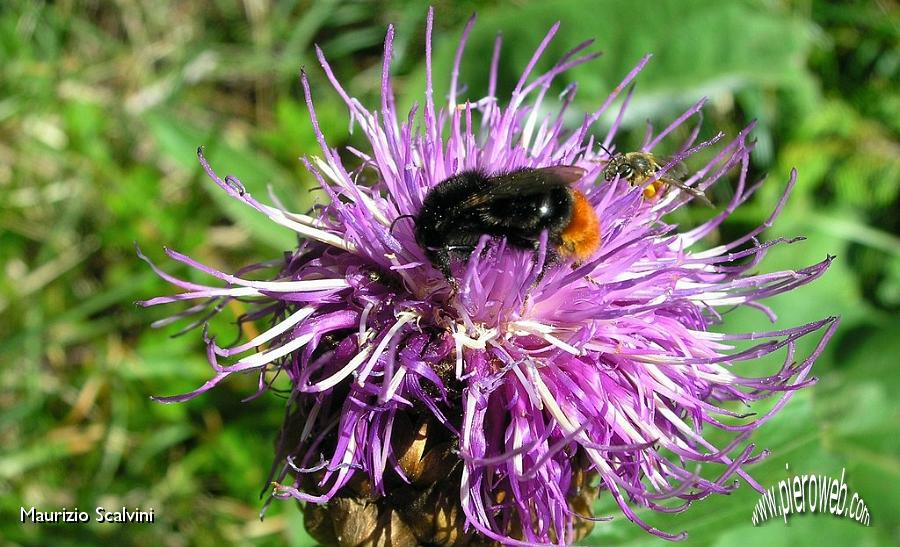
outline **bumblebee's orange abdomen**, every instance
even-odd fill
[[[561,235],[562,245],[560,250],[563,255],[570,256],[576,260],[584,260],[596,251],[601,242],[599,221],[596,212],[582,192],[573,190],[573,204],[571,220]]]

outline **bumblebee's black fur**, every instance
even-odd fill
[[[568,185],[580,178],[585,171],[573,166],[543,168],[527,168],[500,175],[487,175],[478,171],[466,171],[441,182],[428,191],[415,222],[415,238],[433,264],[451,280],[450,262],[452,254],[466,255],[472,252],[482,235],[504,237],[511,246],[527,249],[536,249],[541,232],[547,229],[550,245],[560,245],[560,235],[572,219],[573,195]]]

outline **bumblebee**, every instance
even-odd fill
[[[650,179],[668,163],[667,159],[659,158],[648,152],[629,152],[615,154],[607,163],[601,174],[606,181],[611,181],[618,177],[626,180],[632,185],[640,185]],[[683,181],[687,176],[689,172],[684,162],[677,162],[668,172],[643,190],[644,197],[650,199],[662,192],[668,184],[673,186],[695,197],[707,205],[713,207],[712,203],[702,191],[685,185]]]
[[[586,171],[577,166],[555,166],[540,168],[524,168],[508,173],[489,175],[479,171],[466,171],[444,180],[429,190],[424,199],[422,208],[415,218],[415,238],[433,264],[449,279],[453,280],[450,265],[452,256],[471,254],[482,235],[506,238],[507,244],[521,249],[537,250],[542,232],[547,230],[550,248],[547,264],[561,257],[570,257],[578,261],[585,259],[600,246],[599,222],[595,211],[583,194],[570,186],[583,177]]]

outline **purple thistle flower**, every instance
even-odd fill
[[[626,517],[655,535],[672,540],[686,537],[651,528],[635,514],[633,506],[680,512],[694,500],[735,488],[737,477],[762,490],[744,468],[767,454],[744,441],[783,406],[795,391],[815,382],[809,371],[839,323],[834,317],[791,328],[740,334],[715,333],[724,311],[750,305],[776,320],[761,300],[807,284],[824,273],[833,257],[801,269],[764,274],[751,273],[770,247],[802,239],[759,240],[781,211],[797,175],[792,173],[781,200],[765,223],[739,239],[704,250],[694,249],[761,185],[748,180],[751,125],[730,141],[697,142],[702,100],[657,134],[649,127],[641,151],[651,151],[676,128],[696,118],[698,123],[663,172],[700,150],[718,146],[714,156],[685,179],[685,184],[703,191],[730,174],[737,176],[733,196],[709,221],[685,232],[665,221],[666,215],[693,198],[673,187],[651,200],[642,191],[663,173],[637,186],[600,177],[631,95],[629,90],[602,144],[589,131],[650,59],[647,55],[574,131],[565,131],[562,118],[575,93],[574,85],[561,97],[556,112],[546,115],[550,84],[561,72],[594,58],[583,42],[542,75],[533,73],[558,24],[541,41],[505,106],[495,96],[501,40],[497,39],[491,63],[488,97],[472,102],[457,98],[458,67],[473,20],[467,24],[457,51],[446,105],[435,104],[431,76],[432,12],[426,29],[426,86],[422,128],[416,127],[417,106],[404,119],[397,116],[389,73],[394,31],[390,26],[385,41],[380,110],[370,111],[344,91],[320,49],[316,52],[326,74],[370,144],[369,151],[349,150],[360,160],[356,167],[346,166],[319,126],[305,73],[300,77],[321,154],[302,160],[331,200],[308,216],[258,202],[234,177],[220,178],[198,151],[205,172],[228,194],[303,237],[297,249],[278,259],[227,275],[167,248],[166,255],[225,283],[200,286],[152,268],[184,292],[141,302],[147,306],[194,299],[203,302],[174,317],[196,316],[199,326],[234,298],[251,302],[255,309],[241,320],[270,321],[269,329],[243,344],[223,348],[204,332],[213,378],[191,393],[157,400],[176,403],[198,396],[236,372],[259,374],[259,395],[267,390],[274,374],[286,374],[293,387],[273,473],[274,495],[317,505],[333,502],[363,482],[370,500],[390,495],[415,481],[395,442],[400,430],[423,416],[432,422],[457,463],[441,481],[452,481],[466,528],[494,541],[515,544],[572,542],[581,515],[572,499],[594,484],[612,495]],[[429,188],[462,171],[476,169],[490,174],[550,165],[577,165],[588,173],[575,187],[587,197],[600,219],[602,242],[599,251],[582,263],[546,264],[547,236],[535,253],[484,236],[471,256],[453,264],[457,293],[416,243],[412,221],[391,222],[401,215],[416,215]],[[786,347],[784,364],[770,377],[742,376],[735,365],[770,354]],[[780,398],[765,415],[739,415],[728,401],[747,403],[772,396]],[[704,427],[733,432],[732,442],[716,447],[703,437]],[[819,343],[808,357],[794,355],[798,339],[821,332]],[[699,477],[697,464],[719,464],[718,478]],[[265,272],[266,282],[249,279],[257,271]]]

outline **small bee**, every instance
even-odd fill
[[[662,158],[658,158],[649,152],[629,152],[615,154],[607,163],[602,172],[603,178],[607,181],[611,181],[618,177],[627,180],[632,186],[642,184],[655,175],[668,161]],[[668,172],[643,190],[644,197],[649,199],[660,193],[668,185],[674,186],[690,194],[709,206],[713,206],[705,194],[701,191],[685,185],[683,181],[689,172],[684,162],[678,162],[670,168]]]
[[[541,233],[547,229],[550,248],[547,262],[551,263],[559,255],[580,261],[591,255],[600,245],[599,222],[595,211],[583,194],[569,187],[584,176],[586,170],[575,166],[556,166],[540,168],[524,168],[509,173],[490,175],[477,171],[466,171],[442,181],[427,192],[420,213],[415,218],[415,238],[430,260],[448,279],[452,280],[450,265],[452,255],[472,253],[482,235],[505,237],[508,244],[518,248],[537,250]]]

